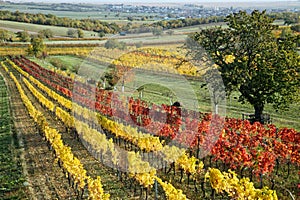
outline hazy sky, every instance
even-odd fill
[[[294,1],[299,1],[297,0],[11,0],[9,1],[16,2],[50,2],[55,3],[53,2],[73,3],[88,3],[86,2],[93,3],[129,3],[127,4],[134,3],[196,3],[207,2],[205,3],[212,2],[274,2],[279,1],[283,2]]]
[[[202,5],[206,7],[216,7],[214,6],[223,7],[229,7],[234,6],[232,7],[256,8],[260,7],[261,8],[273,7],[280,8],[300,8],[300,0],[9,0],[15,2],[32,2],[55,3],[87,3],[102,4],[109,3],[113,4],[122,3],[129,5],[154,5],[163,6],[167,5],[171,6],[175,6],[178,4],[194,3],[192,4]]]

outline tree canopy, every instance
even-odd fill
[[[158,27],[154,27],[152,30],[152,34],[155,36],[159,36],[158,37],[162,35],[163,33],[163,28],[159,26]]]
[[[300,81],[300,57],[296,50],[296,43],[299,42],[299,36],[287,35],[283,38],[276,38],[273,33],[278,27],[272,24],[274,19],[267,16],[265,11],[260,12],[256,10],[249,14],[245,11],[241,11],[227,16],[225,20],[228,26],[227,28],[220,27],[216,27],[199,31],[189,36],[189,40],[197,42],[187,42],[187,47],[191,55],[196,59],[203,55],[210,57],[213,62],[217,65],[222,77],[228,95],[233,91],[240,91],[239,101],[243,103],[248,102],[254,107],[255,113],[255,120],[260,121],[266,103],[273,104],[275,109],[287,108],[289,104],[294,100],[299,93]],[[202,47],[195,49],[195,45]]]
[[[38,32],[38,33],[41,38],[52,38],[54,34],[53,33],[51,29],[45,29]]]
[[[121,42],[115,39],[110,39],[106,41],[104,45],[105,48],[110,49],[115,49],[115,48],[123,50],[126,49],[126,43],[122,41]]]
[[[29,35],[28,31],[20,31],[16,33],[17,37],[19,38],[21,42],[29,42],[30,40],[30,33]]]
[[[33,37],[31,40],[31,44],[29,46],[27,50],[29,55],[35,55],[33,56],[37,57],[41,56],[44,53],[46,52],[44,52],[46,48],[46,47],[44,43],[42,38],[38,37]]]
[[[11,32],[4,29],[0,29],[0,42],[6,42],[10,40],[12,36],[11,37],[12,33]]]

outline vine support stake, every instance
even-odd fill
[[[260,173],[260,188],[263,188],[263,184],[262,179],[263,179],[263,175],[264,174]]]
[[[158,189],[157,180],[154,181],[155,191],[155,200],[158,200]]]

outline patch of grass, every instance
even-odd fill
[[[17,144],[16,139],[12,133],[11,124],[11,118],[9,110],[9,105],[6,87],[2,76],[0,76],[0,164],[1,162],[0,169],[0,199],[21,199],[25,198],[25,194],[22,189],[25,179],[22,174],[22,168],[20,163],[18,159]]]

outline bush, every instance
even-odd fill
[[[52,38],[53,37],[53,33],[52,30],[49,29],[45,29],[38,32],[38,33],[41,38]]]
[[[114,39],[109,39],[104,45],[105,48],[109,49],[113,49],[117,48],[122,50],[126,49],[126,43],[124,42],[119,42],[118,40]]]
[[[141,48],[143,46],[143,42],[141,41],[135,44],[136,48]]]
[[[73,29],[68,29],[67,34],[69,37],[77,37],[77,30]]]

